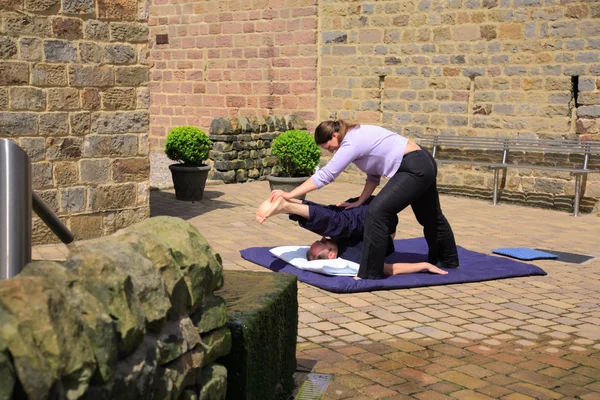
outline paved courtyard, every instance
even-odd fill
[[[335,375],[323,399],[507,399],[600,399],[600,218],[587,215],[575,219],[566,213],[504,204],[495,207],[484,201],[442,195],[442,207],[454,230],[458,245],[487,254],[496,247],[530,247],[585,254],[597,257],[580,265],[547,260],[535,262],[549,275],[465,284],[352,294],[333,294],[299,282],[298,370]],[[255,209],[270,194],[266,181],[245,184],[207,186],[204,200],[195,203],[177,202],[172,192],[156,191],[151,194],[151,214],[178,216],[194,224],[222,256],[225,269],[266,270],[241,258],[239,251],[247,247],[312,243],[317,236],[296,226],[284,216],[276,216],[259,226],[254,219]],[[363,185],[337,182],[317,192],[310,193],[307,198],[322,203],[334,203],[360,194]],[[410,209],[400,214],[397,239],[423,236]],[[35,247],[34,259],[62,259],[67,250],[61,244]]]

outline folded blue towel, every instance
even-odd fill
[[[492,250],[493,253],[510,257],[517,259],[531,261],[529,260],[552,259],[556,259],[559,257],[557,255],[542,251],[528,248],[500,248]]]

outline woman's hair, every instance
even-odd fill
[[[320,145],[327,142],[332,138],[334,133],[337,132],[338,134],[338,139],[341,144],[344,138],[346,133],[352,129],[356,128],[360,126],[359,124],[354,124],[347,122],[343,120],[328,120],[320,123],[316,128],[314,138],[317,145]]]

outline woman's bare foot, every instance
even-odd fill
[[[258,223],[262,224],[268,217],[284,212],[286,201],[284,198],[280,197],[275,200],[271,201],[268,199],[261,204],[257,210],[256,215],[256,219]]]
[[[448,271],[443,270],[431,264],[427,263],[427,268],[426,268],[428,272],[436,274],[440,274],[443,275],[448,274]]]

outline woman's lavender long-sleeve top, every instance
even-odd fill
[[[347,132],[339,148],[325,167],[316,172],[311,178],[317,187],[320,188],[334,181],[337,177],[350,163],[354,163],[359,169],[367,174],[367,180],[379,184],[382,176],[391,178],[399,168],[409,139],[379,126],[367,125],[362,125]]]

